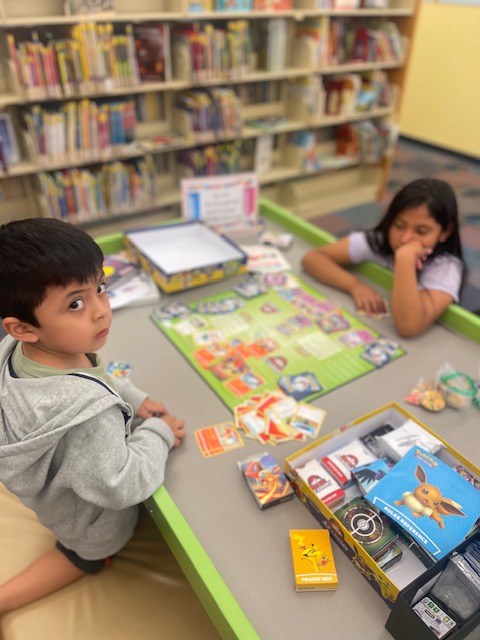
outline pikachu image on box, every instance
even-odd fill
[[[440,528],[444,530],[444,523],[441,515],[446,516],[453,515],[465,517],[466,514],[461,511],[461,506],[452,500],[444,497],[438,488],[427,483],[427,476],[421,465],[417,465],[415,475],[420,484],[412,492],[408,491],[402,494],[402,500],[395,500],[394,504],[398,506],[405,506],[411,510],[412,514],[415,518],[426,516],[438,523]]]

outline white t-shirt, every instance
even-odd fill
[[[459,294],[462,280],[463,266],[460,259],[448,253],[443,253],[435,258],[429,263],[419,272],[418,283],[418,288],[425,290],[435,290],[442,291],[450,295],[456,303],[459,301]],[[349,253],[351,264],[359,264],[369,260],[375,263],[393,270],[394,264],[394,256],[383,256],[374,252],[368,244],[365,232],[354,232],[349,235]]]

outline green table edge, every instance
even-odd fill
[[[260,638],[217,570],[164,486],[162,486],[145,503],[156,524],[194,590],[223,640],[260,640]]]
[[[145,503],[165,539],[221,636],[226,640],[261,640],[223,580],[200,543],[163,485]],[[273,221],[314,246],[319,246],[336,240],[335,236],[308,222],[299,218],[293,213],[270,201],[262,198],[259,202],[260,215]],[[480,317],[453,303],[439,319],[442,324],[462,334],[476,342],[480,342]],[[378,284],[388,289],[392,287],[392,273],[388,270],[372,263],[367,263],[358,268],[363,274]],[[123,233],[119,232],[95,239],[105,254],[118,252],[123,249]],[[182,219],[173,219],[163,224],[178,224]]]

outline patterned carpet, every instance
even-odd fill
[[[385,196],[380,203],[376,202],[335,212],[309,221],[339,237],[343,236],[355,229],[367,229],[375,225],[381,217],[390,199],[404,184],[421,177],[435,177],[449,182],[455,190],[458,199],[461,222],[460,230],[465,260],[467,264],[468,272],[461,299],[461,306],[480,314],[480,163],[458,155],[402,138],[397,147]]]

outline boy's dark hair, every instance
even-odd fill
[[[413,181],[404,186],[393,198],[384,216],[375,228],[367,232],[367,239],[371,249],[387,257],[393,253],[388,240],[388,232],[397,215],[406,209],[426,205],[434,219],[440,224],[444,231],[451,225],[452,231],[444,242],[438,243],[426,261],[429,262],[442,253],[447,252],[459,258],[464,264],[459,229],[459,220],[457,200],[453,189],[446,181],[430,178],[422,178]]]
[[[43,302],[48,288],[57,286],[64,287],[73,282],[85,282],[101,273],[103,260],[103,253],[91,236],[81,229],[69,223],[54,219],[31,218],[11,222],[0,226],[0,318],[11,316],[39,327],[34,311]]]

